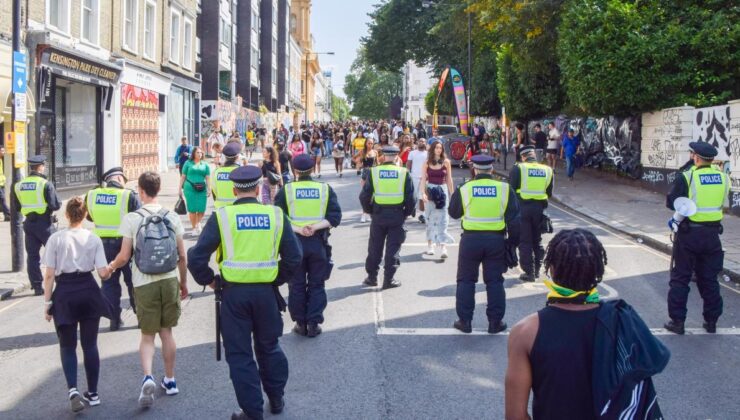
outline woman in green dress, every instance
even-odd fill
[[[200,147],[195,147],[192,152],[190,159],[183,165],[180,186],[180,196],[184,197],[189,218],[193,231],[199,235],[201,231],[200,223],[203,218],[206,209],[207,199],[210,194],[210,167],[203,158],[204,154]]]

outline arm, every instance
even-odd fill
[[[47,266],[44,272],[43,286],[44,296],[44,313],[46,321],[51,321],[52,317],[48,312],[51,306],[52,288],[55,278],[54,267]]]
[[[449,205],[448,210],[448,214],[451,218],[456,219],[460,219],[463,215],[463,208],[461,194],[459,186],[452,194]]]
[[[515,165],[511,169],[509,173],[509,182],[511,189],[515,191],[521,187],[521,176],[520,169],[519,165]]]
[[[325,219],[331,227],[337,227],[341,223],[342,217],[342,211],[338,201],[337,195],[333,189],[329,186],[329,194]]]
[[[47,182],[44,193],[45,193],[45,196],[50,213],[59,210],[61,207],[61,202],[57,194],[54,186],[51,182]]]
[[[511,331],[508,342],[508,364],[505,379],[505,420],[529,420],[528,405],[530,391],[532,387],[532,369],[529,357],[538,329],[538,315],[535,313],[516,324]]]
[[[182,145],[181,145],[179,146],[178,146],[175,152],[174,158],[174,162],[179,169],[179,157],[180,159]]]
[[[178,270],[180,281],[180,295],[181,299],[185,299],[188,295],[187,280],[187,254],[185,250],[184,240],[182,235],[178,235],[176,238],[179,260],[178,258]]]
[[[374,188],[373,184],[372,177],[368,177],[360,193],[359,198],[362,208],[365,213],[372,213]]]
[[[550,198],[551,198],[553,193],[554,183],[554,175],[553,177],[548,185],[546,189],[546,193],[549,199]]]
[[[422,176],[419,185],[420,196],[422,200],[426,203],[428,200],[427,193],[426,195],[427,188],[426,190],[427,184],[427,175],[428,165],[426,161],[422,166]]]
[[[518,202],[516,198],[516,195],[512,188],[509,188],[509,194],[507,208],[504,216],[506,225],[507,235],[508,233],[507,243],[516,246],[519,244],[520,232],[520,214]]]
[[[445,159],[445,166],[447,170],[446,173],[446,182],[448,189],[448,191],[453,191],[454,187],[452,176],[452,172],[451,163],[449,159]]]
[[[675,180],[671,189],[666,198],[666,207],[671,210],[675,210],[674,206],[674,202],[676,198],[683,197],[688,197],[688,186],[686,182],[685,178],[682,173],[677,173]]]
[[[197,242],[187,253],[187,267],[196,282],[201,285],[207,285],[213,283],[214,272],[209,265],[212,254],[217,250],[220,245],[221,241],[216,214],[212,214],[207,221]]]
[[[416,205],[416,201],[414,197],[414,187],[409,173],[406,173],[405,183],[405,187],[404,189],[405,193],[404,200],[404,212],[405,216],[409,217],[414,214]]]
[[[130,260],[132,255],[133,242],[132,238],[127,237],[123,236],[122,241],[121,248],[114,260],[109,263],[108,267],[112,272],[122,267],[127,264]]]
[[[135,191],[131,191],[129,195],[128,206],[128,212],[133,212],[137,210],[141,207],[139,196]]]
[[[91,222],[93,222],[93,220],[91,217],[91,213],[89,207],[85,219]],[[83,196],[83,201],[87,206],[88,200],[88,194],[85,194],[84,198]]]
[[[284,229],[280,241],[278,250],[280,257],[278,272],[278,277],[276,280],[277,285],[281,285],[291,280],[302,261],[303,255],[302,249],[294,233],[291,229]],[[288,226],[289,222],[287,214],[283,214],[283,225]]]

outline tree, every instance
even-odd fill
[[[331,93],[331,98],[332,120],[335,121],[346,121],[350,115],[350,111],[349,106],[346,100]]]
[[[381,70],[367,61],[364,49],[360,49],[356,58],[351,67],[350,72],[346,77],[344,91],[352,107],[351,114],[358,117],[376,119],[387,118],[392,100],[401,94],[402,88],[402,78],[400,73]]]

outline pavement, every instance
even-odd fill
[[[278,417],[265,412],[268,419],[438,419],[503,418],[507,334],[491,335],[486,333],[484,285],[478,283],[473,335],[464,335],[451,328],[455,315],[455,284],[458,246],[451,244],[449,259],[422,255],[426,247],[425,226],[413,220],[407,221],[408,236],[400,254],[402,263],[396,277],[403,282],[402,287],[385,291],[362,286],[369,224],[360,222],[359,179],[351,171],[339,180],[331,170],[321,180],[332,183],[345,215],[341,225],[333,231],[330,240],[334,248],[335,270],[327,285],[328,302],[322,334],[313,340],[290,333],[292,323],[285,313],[283,335],[280,341],[290,363],[285,412]],[[71,415],[53,325],[43,321],[41,299],[24,291],[0,303],[0,371],[7,380],[0,395],[0,419],[54,418],[99,419],[119,418],[168,419],[227,418],[237,406],[226,362],[215,362],[213,296],[210,290],[204,292],[190,279],[191,296],[182,303],[182,316],[174,332],[178,344],[176,374],[180,395],[167,396],[159,390],[152,408],[143,411],[136,406],[141,380],[138,353],[139,336],[134,315],[129,308],[123,312],[124,329],[111,333],[103,320],[98,342],[101,360],[100,393],[102,404]],[[694,288],[689,298],[686,336],[675,336],[660,328],[666,319],[665,298],[668,288],[668,256],[554,203],[548,210],[556,230],[579,227],[591,230],[604,243],[609,259],[605,281],[599,286],[602,297],[627,299],[671,351],[673,357],[664,372],[654,378],[664,418],[729,420],[740,418],[740,407],[732,390],[740,388],[740,293],[722,283],[725,310],[716,336],[702,333],[701,299]],[[546,289],[542,283],[523,284],[517,280],[520,270],[511,270],[504,275],[507,294],[506,322],[511,325],[545,305]],[[167,174],[162,202],[174,204],[173,176]],[[153,368],[158,380],[164,371],[158,348]],[[79,389],[86,389],[81,357],[78,371]],[[450,235],[459,240],[459,222],[450,221]],[[185,246],[193,246],[196,237],[188,232]],[[456,181],[460,181],[467,171],[455,170]]]

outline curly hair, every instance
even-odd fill
[[[556,234],[549,243],[544,260],[544,267],[554,281],[558,284],[576,291],[587,291],[593,289],[603,278],[607,261],[606,251],[601,243],[594,234],[584,229],[563,230]]]

